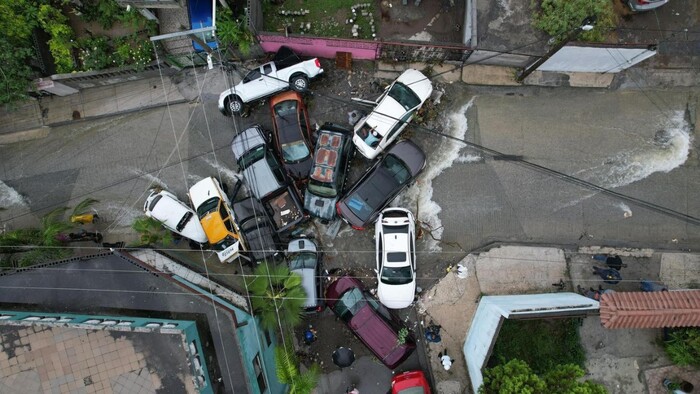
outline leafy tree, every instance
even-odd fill
[[[253,42],[253,36],[247,28],[248,24],[247,16],[240,19],[234,18],[232,11],[229,9],[221,9],[217,16],[217,25],[216,33],[221,43],[226,47],[231,46],[236,48],[245,55],[250,54],[250,49]]]
[[[54,60],[58,73],[69,73],[74,71],[74,63],[72,55],[72,49],[74,46],[74,33],[72,29],[68,24],[68,19],[63,13],[61,9],[56,8],[49,4],[43,4],[39,6],[39,11],[37,17],[40,25],[51,37],[48,41],[50,51]]]
[[[0,30],[2,34],[0,38],[0,103],[4,104],[16,102],[27,98],[27,93],[31,85],[32,70],[28,65],[28,60],[33,53],[31,39],[32,30],[39,25],[36,16],[38,9],[33,2],[26,0],[0,1]]]
[[[673,331],[670,335],[670,340],[666,341],[664,345],[666,351],[673,363],[682,366],[689,366],[700,367],[700,328],[683,328]]]
[[[608,0],[531,0],[531,7],[534,11],[533,26],[560,40],[570,32],[579,26],[586,17],[593,16],[597,18],[595,27],[589,31],[582,31],[578,38],[584,41],[603,41],[610,30],[616,26],[617,20],[612,1]]]
[[[301,284],[301,278],[298,274],[292,273],[286,265],[272,265],[265,262],[256,268],[253,276],[246,278],[246,283],[252,299],[251,304],[264,329],[274,329],[278,327],[278,319],[293,327],[301,323],[303,305],[305,301],[306,294]]]
[[[171,231],[166,230],[160,222],[153,218],[144,216],[136,219],[132,224],[132,229],[136,231],[140,236],[140,245],[157,245],[155,244],[168,245],[173,241]]]
[[[67,257],[71,253],[61,246],[65,245],[61,235],[70,230],[73,226],[61,218],[68,208],[57,208],[42,217],[40,228],[30,228],[13,230],[0,235],[0,250],[3,254],[7,254],[7,260],[11,262],[13,266],[24,267]],[[19,258],[14,257],[19,254]]]
[[[580,381],[579,379],[585,375],[582,368],[572,364],[559,365],[540,376],[534,373],[530,367],[522,360],[513,359],[508,362],[485,370],[483,383],[479,390],[479,394],[534,394],[557,393],[594,394],[603,394],[608,393],[604,386],[590,381]]]
[[[278,346],[275,350],[276,360],[276,373],[280,382],[289,386],[289,394],[310,394],[317,385],[320,372],[319,366],[315,363],[307,372],[301,373],[298,360],[291,347]],[[287,343],[291,343],[289,340]]]

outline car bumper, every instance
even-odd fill
[[[661,1],[642,4],[640,4],[635,0],[627,0],[628,5],[633,12],[642,12],[651,10],[662,6],[668,3],[668,0]]]

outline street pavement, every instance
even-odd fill
[[[539,245],[564,245],[696,249],[700,243],[699,226],[584,188],[524,166],[517,161],[522,159],[694,217],[700,216],[697,134],[698,88],[660,88],[650,85],[642,89],[541,88],[534,86],[467,86],[453,80],[435,83],[444,94],[435,108],[435,117],[424,124],[450,138],[442,137],[415,126],[406,130],[408,135],[426,150],[430,162],[416,184],[400,196],[396,203],[414,209],[425,233],[418,243],[419,285],[428,290],[445,275],[445,268],[461,260],[469,250],[486,250],[492,242],[520,242]],[[98,210],[105,220],[100,229],[108,242],[135,239],[129,225],[140,215],[147,188],[157,185],[173,191],[186,202],[186,188],[204,176],[218,176],[231,185],[238,177],[229,146],[235,131],[256,122],[271,126],[265,106],[256,107],[249,118],[234,120],[220,115],[215,100],[229,81],[217,70],[195,69],[173,82],[185,102],[157,107],[140,101],[131,109],[116,116],[102,116],[55,125],[44,137],[0,146],[0,201],[7,209],[0,212],[2,223],[9,229],[36,223],[41,214],[54,207],[75,204],[87,196],[99,199]],[[336,237],[325,235],[325,228],[318,224],[316,232],[327,252],[327,268],[350,268],[370,283],[373,279],[373,243],[370,232],[356,232],[344,226]],[[308,100],[313,124],[329,120],[345,123],[351,106],[316,95]],[[386,382],[387,370],[359,362],[357,371],[349,370],[324,377],[329,388],[337,390],[358,376],[378,376],[364,382]],[[372,80],[373,74],[360,70],[347,79],[353,89]],[[334,78],[311,83],[323,94],[337,85]],[[368,163],[358,158],[353,161],[355,179]],[[477,146],[485,147],[511,156],[493,156]],[[465,337],[455,328],[451,336],[458,342]],[[467,148],[459,139],[476,145]],[[450,345],[453,353],[462,346]],[[470,286],[467,296],[477,290]]]

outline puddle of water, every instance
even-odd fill
[[[26,198],[24,197],[13,188],[4,183],[5,182],[0,181],[0,207],[7,209],[11,207],[15,207],[28,208],[29,204]]]
[[[391,206],[401,206],[411,210],[415,214],[417,209],[417,218],[427,229],[431,229],[433,238],[441,239],[443,232],[442,223],[438,215],[441,211],[441,207],[432,199],[433,191],[432,181],[446,169],[450,167],[456,162],[460,162],[460,151],[465,145],[452,139],[443,138],[439,148],[435,150],[435,154],[428,158],[428,163],[424,172],[420,175],[416,184],[400,195]],[[476,97],[473,97],[470,101],[455,111],[446,116],[444,133],[462,141],[465,137],[468,129],[467,112],[472,105]],[[442,250],[440,243],[427,234],[424,238],[427,245],[427,249],[432,252],[438,252]]]

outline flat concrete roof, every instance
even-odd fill
[[[48,264],[17,272],[0,274],[0,308],[8,310],[21,310],[90,315],[131,316],[195,321],[205,354],[214,391],[218,391],[215,383],[220,379],[225,393],[248,393],[247,379],[241,377],[243,369],[239,347],[236,337],[236,323],[228,310],[170,279],[166,275],[153,273],[136,262],[112,253],[107,253],[99,256]],[[166,339],[148,339],[154,343],[163,342],[160,351],[166,355],[170,348]]]
[[[196,393],[193,381],[193,375],[188,364],[184,333],[167,334],[152,332],[124,332],[112,330],[92,330],[73,327],[50,326],[36,324],[23,326],[11,325],[0,325],[1,348],[0,359],[0,393],[31,393],[50,392],[73,393],[136,393],[149,394],[158,392],[177,393]]]

